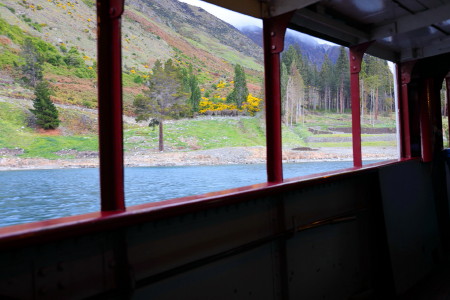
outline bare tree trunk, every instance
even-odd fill
[[[335,106],[336,110],[336,113],[339,113],[340,109],[339,107],[340,103],[340,94],[338,93],[336,93],[336,108]]]
[[[377,120],[378,120],[378,113],[379,107],[378,109],[379,95],[379,90],[377,86],[376,90],[375,99],[375,106],[374,119]]]
[[[372,125],[373,126],[374,124],[373,119],[374,121],[373,115],[374,117],[374,91],[372,88],[370,91],[370,122]]]
[[[164,147],[163,132],[163,122],[161,118],[159,121],[159,150],[160,152],[164,151]]]
[[[364,114],[364,106],[365,100],[364,102],[365,97],[364,82],[363,80],[360,80],[360,89],[362,98],[360,98],[361,115],[361,119],[363,122]]]
[[[340,92],[339,90],[340,106],[340,113],[343,114],[344,112],[344,89],[343,78],[341,75]]]
[[[447,101],[447,95],[445,87],[442,91],[441,89],[441,99],[444,99],[442,100],[441,101],[441,116],[448,116]]]
[[[292,98],[291,101],[291,121],[289,125],[292,127],[292,125],[294,122],[294,113],[295,115],[294,106],[294,98]]]

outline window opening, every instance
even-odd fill
[[[281,78],[283,137],[283,170],[285,178],[311,174],[352,167],[353,163],[352,149],[351,108],[349,77],[348,49],[292,30],[288,30],[285,39],[285,47],[281,57]]]
[[[396,76],[395,65],[385,60],[377,58],[366,53],[363,58],[360,75],[360,90],[361,100],[360,104],[361,110],[361,126],[362,156],[363,164],[367,164],[380,161],[399,158],[396,104]]]
[[[441,109],[443,136],[443,141],[444,147],[450,148],[449,127],[450,120],[449,111],[448,99],[450,83],[450,77],[447,76],[444,80],[443,83],[440,93],[441,99]]]
[[[85,169],[98,167],[96,63],[96,23],[95,8],[85,1],[63,3],[58,1],[42,1],[37,2],[5,0],[0,7],[0,96],[0,174],[1,178],[0,193],[0,226],[4,226],[95,211],[99,210],[98,179],[98,169]]]
[[[122,24],[124,96],[124,111],[125,185],[127,206],[249,185],[266,181],[265,157],[266,153],[263,82],[264,81],[261,21],[199,1],[194,2],[195,6],[178,0],[174,5],[159,5],[149,2],[137,7],[131,2],[126,4],[126,12]],[[221,12],[215,16],[208,12],[210,6]]]

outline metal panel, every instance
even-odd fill
[[[10,253],[0,253],[0,299],[32,299],[34,298],[33,267],[33,253],[28,248]]]
[[[364,176],[364,178],[352,178],[339,180],[325,185],[319,185],[303,189],[300,191],[292,192],[284,196],[285,202],[286,228],[289,228],[303,225],[323,219],[356,211],[361,208],[365,207],[365,202],[372,191],[365,181],[368,177]]]
[[[188,214],[177,218],[171,218],[141,226],[132,230],[129,235],[129,251],[130,263],[133,268],[136,280],[144,279],[194,261],[223,252],[253,241],[272,235],[274,230],[272,215],[275,210],[274,202],[267,199],[261,199],[215,209],[204,210],[197,213]]]
[[[115,270],[117,264],[111,251],[112,246],[111,241],[107,236],[93,236],[74,239],[33,247],[17,252],[4,252],[0,254],[0,283],[0,298],[9,296],[14,299],[81,299],[104,293],[116,287]]]
[[[290,299],[306,299],[310,300],[329,299],[348,299],[352,296],[364,291],[369,285],[370,277],[364,268],[364,264],[361,263],[364,255],[360,248],[358,226],[356,221],[352,222],[326,226],[301,232],[288,241],[287,247],[288,251],[289,285]]]
[[[415,161],[411,161],[395,168],[389,167],[380,168],[379,174],[385,221],[393,271],[397,292],[402,293],[426,276],[433,266],[433,255],[437,255],[440,244],[431,179],[428,173],[427,166]]]
[[[242,299],[281,299],[276,294],[274,287],[274,274],[272,266],[273,262],[272,251],[272,245],[269,244],[251,251],[212,263],[187,273],[181,274],[156,283],[152,285],[136,290],[133,299],[151,299],[166,300],[181,299],[213,299],[217,300]]]

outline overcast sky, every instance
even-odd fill
[[[241,28],[247,25],[254,25],[262,27],[262,21],[259,19],[251,17],[226,9],[220,7],[209,3],[198,0],[179,0],[180,2],[184,2],[192,5],[200,7],[212,14],[228,23],[229,23],[238,28]]]
[[[203,1],[197,0],[178,0],[178,1],[187,3],[196,6],[200,7],[219,18],[232,25],[238,28],[241,28],[250,25],[254,25],[258,26],[262,28],[262,20],[255,18],[242,14],[217,6]],[[327,44],[334,45],[333,43],[312,37],[314,39],[321,44]]]

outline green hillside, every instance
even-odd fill
[[[165,140],[167,151],[186,151],[239,146],[265,146],[264,122],[259,117],[218,117],[216,118],[206,118],[188,119],[166,122],[165,127]],[[30,119],[29,110],[20,105],[0,101],[0,150],[5,148],[19,150],[19,157],[40,157],[53,159],[62,157],[71,158],[64,154],[69,150],[82,151],[98,151],[98,139],[96,134],[72,135],[53,135],[48,132],[37,132],[28,126]],[[124,139],[126,152],[141,150],[155,151],[158,147],[158,131],[146,126],[134,124],[125,125]],[[302,139],[294,132],[285,128],[283,136],[284,144],[294,147],[304,145]],[[67,109],[58,109],[62,112],[63,124],[67,127],[70,120],[69,116],[80,112]]]
[[[201,9],[173,0],[138,0],[127,2],[122,21],[123,86],[125,125],[125,150],[129,152],[138,151],[155,151],[158,147],[158,133],[144,124],[135,124],[136,108],[132,101],[146,90],[152,79],[162,75],[154,67],[156,61],[168,62],[183,75],[184,90],[179,95],[197,92],[197,109],[177,117],[200,115],[193,119],[167,120],[174,116],[164,116],[164,140],[167,151],[184,151],[241,146],[265,146],[265,126],[258,113],[256,117],[250,117],[263,108],[262,49],[230,25],[218,19]],[[96,152],[98,148],[97,130],[96,23],[95,7],[92,0],[68,1],[51,0],[38,2],[5,0],[0,5],[0,156],[16,155],[21,157],[70,158],[80,152]],[[335,139],[346,140],[350,137],[335,134],[350,126],[349,78],[334,76],[338,74],[347,74],[348,56],[344,48],[340,48],[338,60],[334,65],[327,57],[319,71],[297,47],[291,46],[282,54],[281,85],[283,108],[283,147],[292,148],[304,146],[317,147],[337,147],[348,144]],[[364,71],[361,75],[365,88],[362,92],[363,127],[394,128],[392,87],[386,62],[367,57],[364,61]],[[43,79],[49,82],[54,94],[50,97],[57,107],[61,124],[57,130],[44,132],[38,128],[30,110],[34,97],[32,65],[33,60],[38,60]],[[243,66],[249,95],[246,106],[232,107],[234,89],[237,84],[235,64]],[[237,114],[238,108],[246,117],[229,117]],[[320,140],[308,139],[312,131]],[[256,110],[249,110],[251,99]]]

